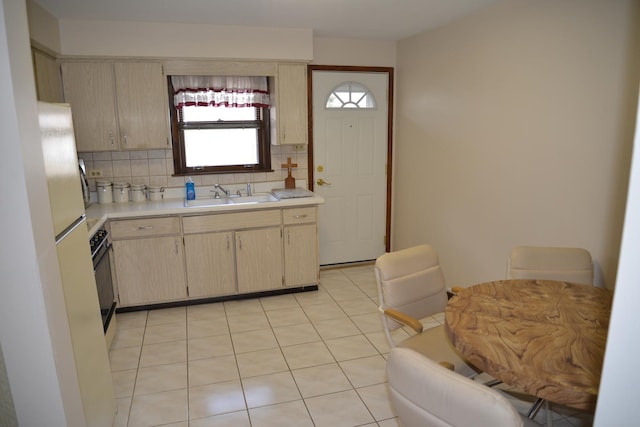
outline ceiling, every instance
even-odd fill
[[[457,19],[497,1],[493,0],[33,0],[59,19],[132,21],[187,23],[201,24],[313,29],[314,36],[384,40],[399,40]]]

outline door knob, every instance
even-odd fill
[[[331,185],[331,183],[322,179],[323,178],[321,178],[316,181],[317,185],[321,186],[324,185]]]

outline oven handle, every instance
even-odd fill
[[[91,252],[92,259],[94,259],[96,255],[102,248],[105,244],[111,245],[110,244],[108,241],[108,239],[110,234],[108,231],[104,236],[104,237],[100,244],[96,249]],[[107,249],[108,251],[108,246]]]
[[[109,251],[112,249],[112,244],[105,239],[98,248],[94,254],[98,253],[104,246],[105,250],[100,253],[97,260],[94,259],[94,273],[95,273],[97,266],[101,264],[102,261],[105,256],[108,256]]]

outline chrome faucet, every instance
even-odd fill
[[[216,184],[215,183],[214,188],[221,190],[227,197],[230,196],[230,191],[225,189],[218,184]]]
[[[252,196],[252,188],[250,183],[247,183],[246,186],[247,196]]]

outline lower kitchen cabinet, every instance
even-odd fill
[[[297,286],[313,284],[317,283],[319,279],[319,268],[317,238],[317,228],[316,224],[307,224],[303,225],[289,226],[284,228],[284,241],[285,269],[285,286]]]
[[[165,236],[113,241],[113,252],[120,304],[122,306],[130,306],[179,300],[186,299],[186,289],[182,242],[180,236]]]
[[[228,295],[237,293],[235,270],[234,243],[232,231],[215,233],[184,235],[186,270],[187,268],[188,293],[190,298],[206,297]]]
[[[169,216],[163,217],[116,220],[110,222],[109,226],[113,247],[114,268],[120,306],[132,306],[159,303],[186,299],[186,288],[184,258],[180,221],[178,217]]]
[[[289,208],[283,209],[283,221],[285,269],[285,287],[317,284],[319,280],[319,256],[317,222],[317,207],[304,207],[302,208]]]
[[[109,224],[113,246],[113,264],[121,308],[256,293],[267,291],[283,290],[287,287],[317,285],[319,278],[317,224],[317,207],[291,208],[189,215],[170,215],[162,217],[144,217],[111,220]]]
[[[236,256],[237,260],[236,264],[239,293],[247,293],[283,288],[282,234],[280,227],[239,231],[235,232]]]
[[[280,208],[245,212],[188,216],[182,218],[185,237],[186,259],[188,270],[190,297],[212,297],[232,293],[243,294],[283,288],[283,255],[281,226],[282,222]],[[229,236],[235,256],[228,254],[227,237]],[[232,268],[235,280],[220,278],[218,274],[223,274],[227,277],[232,274],[227,268]],[[197,294],[192,292],[192,276],[196,281]],[[202,253],[197,253],[203,243],[208,248]],[[225,236],[218,241],[214,235]],[[228,255],[220,255],[222,250]],[[235,286],[231,293],[231,285]],[[192,275],[192,270],[198,272]],[[226,273],[221,273],[220,268]]]

